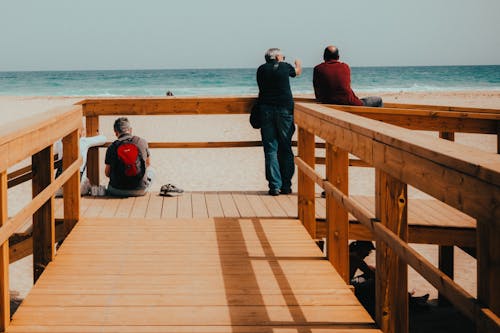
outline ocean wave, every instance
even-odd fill
[[[255,69],[230,69],[144,70],[83,71],[45,72],[0,72],[0,95],[28,95],[41,96],[46,95],[65,96],[163,96],[169,90],[178,96],[215,95],[256,95],[258,90],[255,80]],[[382,67],[352,68],[352,84],[355,92],[426,92],[431,91],[500,90],[500,66],[442,66],[440,67]],[[313,94],[312,79],[312,68],[304,68],[302,76],[290,80],[293,94]]]

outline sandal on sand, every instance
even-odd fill
[[[181,189],[172,184],[165,184],[167,185],[163,185],[160,190],[160,196],[165,196],[172,197],[179,196],[183,194],[184,190]]]

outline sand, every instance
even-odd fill
[[[235,190],[266,190],[266,184],[263,167],[264,163],[261,148],[238,148],[236,149],[165,149],[152,151],[152,162],[157,174],[157,181],[152,191],[158,191],[161,184],[172,183],[188,191]],[[131,119],[135,134],[146,137],[150,141],[219,141],[260,140],[259,131],[250,128],[246,114],[232,116],[181,116],[159,117],[152,122],[151,118],[133,117]],[[465,106],[500,109],[500,90],[494,91],[431,92],[420,93],[400,92],[378,94],[387,102]],[[55,106],[68,105],[84,98],[82,97],[22,97],[0,96],[0,113],[3,117],[2,125],[12,122],[20,121],[37,113],[44,112]],[[476,295],[476,261],[458,249],[455,252],[455,279],[463,288],[474,296]],[[24,298],[31,287],[31,256],[10,265],[10,289],[17,292]],[[350,172],[350,194],[373,194],[374,179],[372,170],[360,168],[356,168]],[[497,138],[493,135],[456,134],[456,141],[461,144],[469,145],[495,154]],[[14,215],[30,198],[30,183],[9,190],[9,215]],[[430,293],[432,299],[438,295],[436,291],[410,268],[409,289],[415,289],[417,295]],[[437,265],[437,246],[429,245],[414,245],[414,247],[434,264]],[[112,140],[112,117],[102,117],[101,122],[102,133]],[[423,196],[419,191],[410,190],[410,196]],[[422,135],[437,135],[434,133],[422,132]],[[296,191],[296,179],[293,179],[294,191]],[[102,175],[102,184],[106,183]],[[358,94],[363,97],[369,94]],[[318,170],[324,172],[319,165]],[[369,260],[373,262],[373,255]]]

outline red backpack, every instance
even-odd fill
[[[136,185],[143,179],[145,172],[145,161],[137,145],[130,138],[125,140],[119,140],[115,141],[118,161],[117,166],[117,170],[120,177],[120,183],[126,184],[132,186]]]

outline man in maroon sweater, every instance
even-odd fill
[[[313,73],[313,82],[316,98],[320,103],[331,104],[367,106],[379,107],[383,106],[382,99],[376,96],[368,97],[359,99],[354,93],[351,88],[350,68],[347,64],[339,61],[339,52],[337,47],[330,45],[325,48],[324,55],[324,62],[316,66]]]

